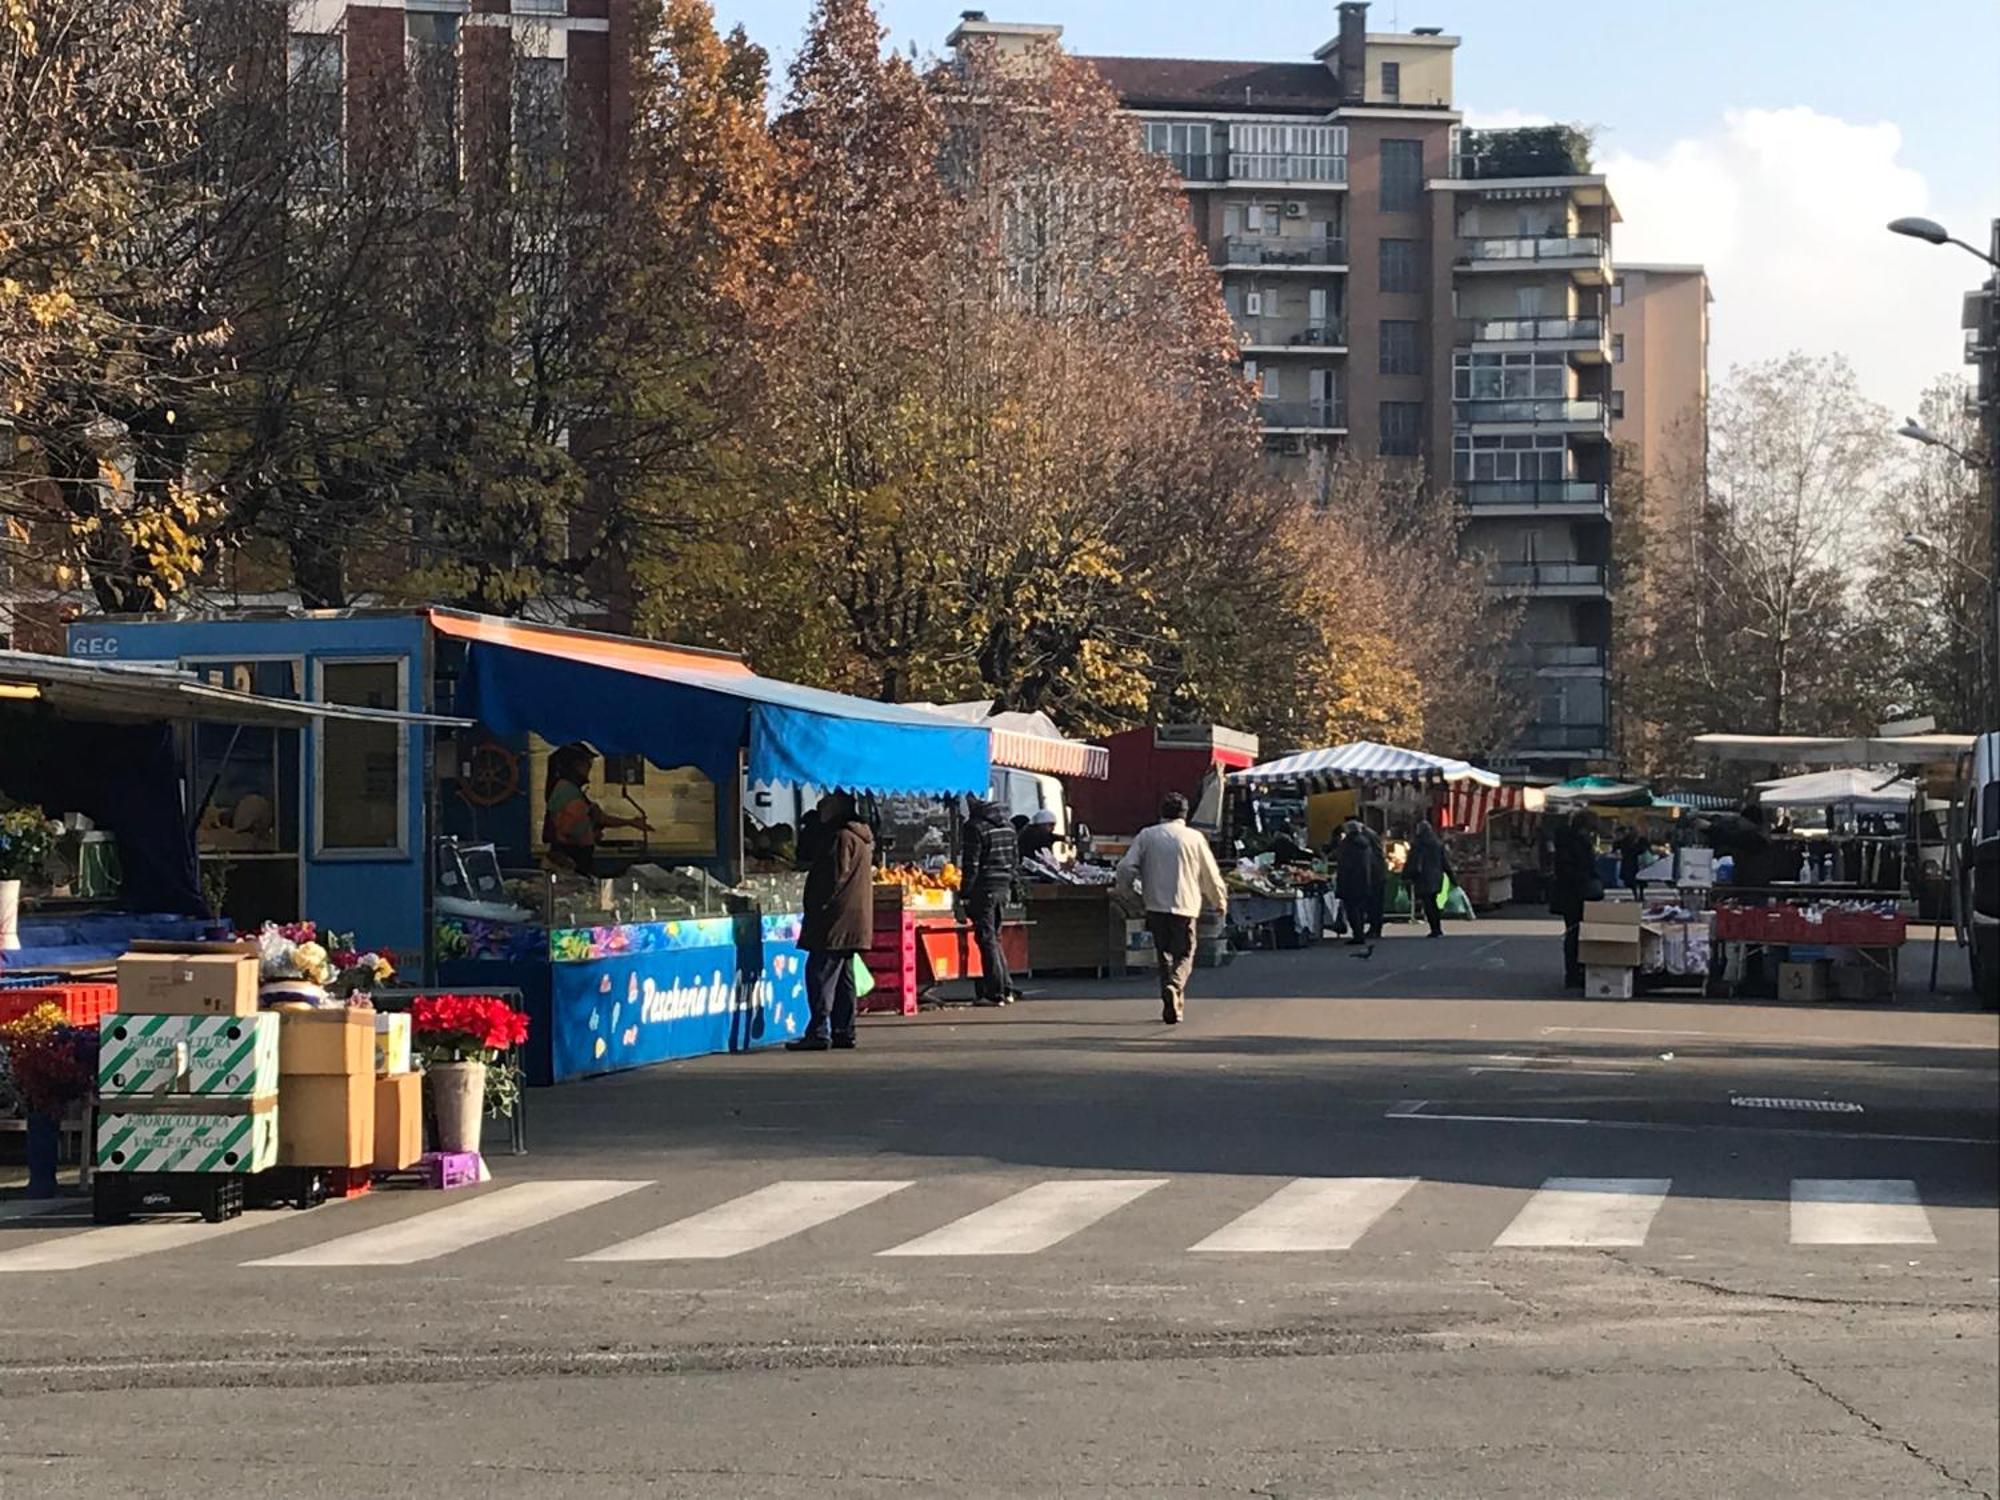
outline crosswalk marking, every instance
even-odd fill
[[[1309,1252],[1348,1249],[1416,1184],[1416,1178],[1301,1178],[1284,1185],[1262,1202],[1193,1246],[1195,1252]]]
[[[593,1263],[728,1258],[775,1242],[857,1210],[911,1185],[910,1181],[855,1180],[847,1181],[781,1181],[650,1232],[575,1259]]]
[[[433,1259],[594,1206],[653,1184],[648,1181],[620,1180],[529,1181],[380,1227],[336,1238],[324,1244],[245,1264],[263,1267],[330,1267],[410,1264]]]
[[[1935,1244],[1935,1237],[1913,1181],[1905,1179],[1795,1179],[1792,1183],[1790,1240],[1796,1245]]]
[[[1165,1179],[1108,1179],[1042,1182],[908,1242],[877,1253],[886,1256],[1027,1255],[1049,1248],[1165,1183]]]
[[[245,1216],[216,1223],[184,1219],[164,1219],[109,1226],[0,1252],[0,1273],[80,1270],[193,1245],[270,1223],[269,1218]]]
[[[1672,1185],[1670,1179],[1548,1178],[1493,1244],[1497,1248],[1556,1247],[1642,1247],[1651,1224]]]

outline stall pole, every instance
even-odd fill
[[[437,985],[435,898],[437,882],[437,855],[436,846],[440,812],[438,777],[437,729],[432,725],[417,725],[410,731],[418,736],[423,747],[420,762],[423,792],[419,800],[422,822],[417,834],[421,848],[422,983],[427,986]],[[427,626],[422,630],[418,658],[419,693],[427,714],[436,714],[435,632]],[[517,1154],[523,1148],[517,1138]]]

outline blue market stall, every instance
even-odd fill
[[[447,735],[428,723],[342,725],[194,743],[192,773],[219,788],[198,840],[204,875],[223,870],[232,918],[304,917],[406,955],[422,951],[435,984],[521,989],[531,1013],[530,1080],[541,1084],[681,1057],[774,1044],[802,1031],[805,1011],[797,879],[745,874],[742,807],[746,785],[930,796],[986,792],[990,779],[988,731],[956,719],[763,678],[736,656],[439,609],[79,622],[70,632],[74,657],[172,663],[246,692],[456,716],[476,725]],[[582,740],[601,755],[593,797],[636,812],[639,838],[603,847],[616,874],[558,888],[537,866],[548,746]]]

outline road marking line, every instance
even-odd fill
[[[395,1223],[336,1238],[324,1244],[245,1264],[262,1267],[324,1267],[402,1265],[435,1259],[505,1235],[516,1233],[653,1185],[650,1181],[614,1180],[557,1180],[520,1183],[465,1201],[418,1214]]]
[[[909,1180],[780,1181],[639,1236],[574,1259],[587,1263],[608,1263],[727,1258],[782,1240],[854,1211],[913,1184]]]
[[[877,1253],[884,1256],[1030,1255],[1055,1245],[1165,1183],[1166,1179],[1150,1178],[1042,1182],[908,1242]]]
[[[1416,1108],[1406,1107],[1410,1100],[1385,1112],[1384,1119],[1453,1123],[1492,1123],[1548,1125],[1645,1132],[1688,1134],[1714,1133],[1841,1141],[2000,1146],[2000,1138],[1948,1136],[1881,1132],[1861,1132],[1803,1128],[1734,1126],[1721,1124],[1698,1125],[1645,1121],[1617,1121],[1570,1117],[1475,1114],[1437,1114],[1422,1112],[1427,1101],[1416,1101]]]
[[[1866,1038],[1786,1035],[1750,1035],[1697,1030],[1560,1026],[1546,1026],[1539,1029],[1542,1035],[1581,1034],[1707,1038],[1732,1043],[1803,1045],[1827,1045],[1845,1047],[1895,1046],[1918,1050],[1944,1050],[1990,1052],[1993,1044],[1949,1041],[1931,1041],[1881,1040]]]
[[[267,1227],[276,1221],[268,1217],[242,1216],[216,1224],[197,1220],[159,1220],[107,1226],[0,1253],[0,1272],[66,1271],[89,1268],[200,1243],[256,1227]]]
[[[1563,1066],[1471,1066],[1466,1071],[1470,1074],[1504,1073],[1509,1074],[1534,1074],[1565,1077],[1628,1077],[1637,1076],[1635,1070],[1596,1069],[1582,1069]]]
[[[1281,1187],[1263,1201],[1190,1248],[1196,1252],[1308,1252],[1349,1249],[1418,1182],[1417,1177],[1398,1178],[1300,1178]]]
[[[1936,1244],[1935,1237],[1913,1180],[1903,1179],[1793,1179],[1792,1186],[1790,1240],[1795,1245]]]
[[[1512,1222],[1493,1243],[1495,1248],[1546,1247],[1638,1247],[1644,1244],[1652,1220],[1664,1202],[1672,1179],[1551,1178],[1534,1194]]]

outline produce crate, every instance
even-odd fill
[[[93,1178],[93,1221],[102,1224],[124,1223],[139,1214],[196,1212],[213,1224],[238,1217],[245,1207],[245,1176],[234,1174],[204,1173],[99,1173]]]
[[[1856,947],[1877,947],[1900,946],[1907,939],[1907,919],[1902,916],[1871,912],[1832,913],[1823,925],[1830,945]]]
[[[0,987],[0,1025],[15,1020],[46,1004],[62,1006],[68,1024],[76,1026],[95,1025],[100,1017],[118,1011],[118,990],[114,982],[63,981],[58,975],[52,979],[37,976],[39,983]]]

